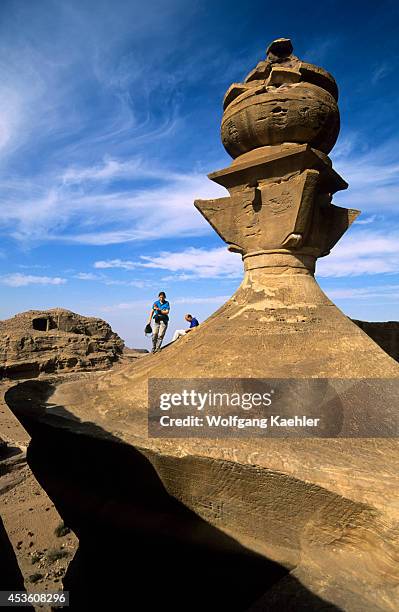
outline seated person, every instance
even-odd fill
[[[194,328],[198,326],[199,324],[198,320],[190,314],[186,314],[185,316],[185,320],[190,323],[189,328],[185,330],[184,329],[178,330],[175,331],[172,341],[176,341],[179,337],[184,335],[189,332]]]

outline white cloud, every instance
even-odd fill
[[[357,222],[361,222],[365,215],[373,213],[379,215],[389,212],[396,215],[399,198],[399,165],[396,153],[396,139],[389,140],[370,149],[366,149],[362,140],[357,134],[352,134],[337,142],[336,146],[330,154],[335,168],[349,184],[348,190],[339,192],[334,195],[334,202],[340,205],[360,209],[363,214]]]
[[[377,65],[374,68],[371,75],[371,80],[374,85],[384,78],[394,70],[395,70],[395,64],[394,66],[391,60],[390,62],[384,62]]]
[[[196,198],[207,198],[225,194],[225,190],[209,181],[204,174],[189,174],[179,173],[140,162],[140,171],[137,180],[142,180],[146,171],[149,175],[156,174],[158,180],[145,187],[137,185],[133,176],[126,190],[104,190],[104,178],[94,178],[97,171],[90,168],[81,168],[78,188],[71,180],[66,181],[61,177],[53,177],[51,187],[44,185],[42,193],[40,182],[16,181],[4,183],[0,203],[0,224],[16,239],[25,243],[36,241],[57,241],[99,245],[110,244],[140,240],[152,240],[176,236],[193,236],[212,232],[209,225],[192,205]],[[81,183],[90,176],[94,183],[90,188],[82,188]],[[110,180],[115,167],[108,174]]]
[[[136,267],[135,263],[128,260],[115,259],[111,260],[105,260],[97,261],[93,264],[94,268],[101,269],[107,269],[116,268],[130,270]]]
[[[93,166],[72,166],[65,168],[62,174],[48,174],[42,180],[0,180],[0,223],[11,236],[24,243],[35,241],[57,241],[95,245],[103,245],[162,238],[198,236],[212,233],[212,229],[193,206],[194,199],[211,198],[227,195],[224,189],[208,180],[204,173],[189,173],[177,172],[138,157],[127,160],[108,158]],[[363,215],[357,220],[356,225],[381,224],[386,213],[397,209],[399,190],[399,165],[392,158],[392,144],[377,148],[371,153],[356,154],[356,138],[349,138],[336,147],[336,167],[350,183],[348,191],[336,194],[333,199],[337,204],[362,209]],[[122,177],[129,181],[123,190],[117,181]]]
[[[99,308],[99,311],[105,313],[111,313],[125,310],[129,311],[130,310],[136,310],[140,311],[144,309],[150,310],[151,304],[147,301],[140,301],[136,301],[128,302],[122,302],[117,304],[111,305],[105,305]]]
[[[337,245],[329,256],[319,259],[317,265],[317,277],[340,277],[382,274],[395,274],[399,268],[399,234],[366,229],[362,226],[356,230],[352,229]],[[118,268],[128,270],[143,268],[158,270],[167,270],[175,274],[163,276],[162,281],[182,281],[200,279],[210,279],[225,278],[229,279],[242,278],[243,274],[243,264],[240,256],[234,253],[229,252],[226,247],[221,247],[210,249],[190,247],[181,251],[165,251],[153,256],[141,256],[139,261],[116,259],[95,262],[94,267],[99,268]]]
[[[228,252],[226,247],[207,249],[189,247],[181,252],[162,252],[156,256],[141,256],[139,261],[124,260],[119,259],[96,261],[93,266],[97,269],[119,269],[130,270],[144,268],[158,270],[166,270],[176,273],[162,277],[161,281],[181,281],[212,278],[241,278],[243,271],[241,256]],[[132,280],[128,281],[116,280],[105,282],[110,284],[142,287],[150,285],[141,280]]]
[[[144,280],[135,279],[127,280],[113,279],[106,276],[102,274],[97,274],[84,272],[80,272],[75,274],[73,278],[84,281],[97,281],[104,284],[108,286],[126,286],[131,287],[142,288],[147,287],[149,283]],[[101,267],[119,267],[117,266],[98,266]],[[106,263],[104,262],[97,262],[100,263]]]
[[[108,158],[104,158],[103,162],[97,165],[85,167],[73,167],[67,168],[61,176],[61,182],[65,184],[71,183],[100,182],[108,182],[117,179],[124,178],[128,179],[143,178],[158,178],[159,176],[155,170],[145,166],[140,158],[136,158],[126,161],[121,161],[117,159]]]
[[[169,270],[173,272],[184,272],[187,274],[186,278],[238,278],[242,276],[243,267],[241,257],[234,253],[229,252],[226,247],[208,249],[194,248],[192,247],[180,252],[163,252],[158,256],[140,256],[145,263],[139,264],[144,267]]]
[[[180,274],[178,274],[168,275],[161,278],[161,281],[165,282],[176,281],[180,281],[195,280],[192,275],[184,273]]]
[[[394,285],[370,286],[359,288],[340,288],[329,290],[327,292],[329,297],[333,299],[368,299],[377,297],[391,300],[392,299],[397,300],[399,297],[399,284]]]
[[[2,78],[0,89],[0,224],[2,231],[25,245],[36,242],[55,241],[102,245],[135,240],[156,239],[160,226],[165,237],[200,234],[211,231],[192,204],[195,197],[208,197],[212,185],[203,174],[177,172],[159,163],[159,141],[173,136],[182,122],[179,113],[179,87],[188,68],[194,81],[201,63],[197,57],[182,55],[177,69],[169,71],[159,59],[161,51],[166,65],[184,43],[180,35],[197,9],[187,11],[180,0],[165,4],[161,1],[150,8],[120,1],[112,12],[93,1],[77,6],[50,3],[51,10],[39,10],[27,2],[22,9],[7,8],[0,29],[0,55],[7,59],[0,63]],[[129,187],[120,183],[130,181]]]
[[[150,286],[148,285],[152,284],[142,280],[129,280],[131,281],[123,280],[117,280],[107,279],[103,281],[105,285],[112,286],[112,285],[119,286],[124,286],[140,288],[140,289]]]
[[[317,275],[323,277],[338,277],[380,274],[396,274],[399,268],[399,233],[384,233],[380,231],[364,230],[360,228],[351,232],[340,241],[329,256],[319,259],[317,265]]]
[[[377,215],[372,215],[370,216],[366,216],[362,218],[357,218],[354,223],[356,224],[354,225],[368,225],[373,223],[375,224],[378,220],[378,219]]]
[[[151,6],[139,5],[135,2],[118,2],[112,11],[107,3],[89,0],[83,3],[63,3],[43,0],[41,8],[35,3],[2,6],[2,19],[0,25],[0,48],[2,80],[0,86],[0,149],[5,156],[28,146],[36,149],[44,139],[49,138],[63,150],[57,153],[75,153],[113,139],[122,144],[126,139],[157,139],[176,127],[176,102],[173,96],[173,80],[162,78],[159,57],[160,50],[173,52],[180,43],[179,32],[183,32],[190,17],[179,0],[166,4],[157,0]],[[150,112],[149,101],[158,90],[165,98],[165,104],[156,117]],[[87,104],[88,91],[92,94],[91,103]],[[62,139],[74,135],[73,142]]]
[[[51,266],[48,265],[36,264],[19,264],[18,267],[22,269],[47,269]]]
[[[30,285],[34,284],[45,285],[61,285],[66,283],[68,281],[66,279],[59,277],[38,276],[32,275],[27,275],[19,273],[15,273],[13,274],[8,274],[0,277],[0,281],[1,283],[11,287],[18,287]]]
[[[224,295],[220,296],[198,297],[197,296],[191,297],[183,297],[175,299],[174,302],[176,304],[215,304],[219,305],[230,299],[231,295]]]
[[[136,300],[131,302],[123,302],[111,305],[105,305],[100,308],[99,311],[105,313],[111,313],[123,311],[136,311],[149,310],[151,304],[147,301],[140,301]],[[187,297],[189,296],[175,298],[171,303],[172,305],[187,304],[211,304],[219,306],[225,302],[231,297],[228,295],[219,295],[217,296],[204,297],[198,296]]]
[[[73,276],[75,278],[79,280],[87,281],[91,281],[102,280],[102,277],[98,275],[91,273],[80,272]]]

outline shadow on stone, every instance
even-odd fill
[[[10,590],[17,591],[23,591],[25,590],[23,577],[15,554],[2,520],[0,516],[0,591]]]
[[[150,461],[139,451],[95,425],[46,414],[43,404],[51,392],[51,384],[27,381],[7,391],[6,401],[32,437],[28,452],[28,462],[35,476],[55,504],[66,525],[72,528],[79,539],[79,549],[70,564],[64,580],[64,588],[70,591],[70,609],[94,609],[106,605],[119,610],[172,608],[176,611],[224,610],[243,612],[261,598],[263,609],[255,606],[254,610],[270,610],[266,592],[283,578],[288,581],[293,605],[284,597],[284,610],[339,610],[311,593],[289,574],[288,569],[248,549],[204,520],[173,497],[169,495]]]

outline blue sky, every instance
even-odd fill
[[[360,218],[327,258],[319,260],[317,277],[324,290],[348,316],[369,320],[399,320],[398,136],[399,6],[397,2],[338,1],[269,3],[265,2],[128,0],[2,0],[0,7],[0,319],[31,308],[62,307],[108,320],[130,346],[146,346],[143,330],[148,309],[159,290],[165,290],[173,306],[169,335],[183,324],[184,313],[190,311],[202,321],[232,294],[242,278],[241,257],[227,252],[226,247],[193,206],[194,199],[228,195],[205,177],[208,172],[227,166],[230,160],[220,143],[221,98],[231,82],[240,81],[265,54],[267,43],[280,36],[292,37],[295,55],[331,70],[340,87],[341,135],[331,155],[337,170],[349,183],[348,191],[336,194],[334,203],[363,210]]]

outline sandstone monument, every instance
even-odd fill
[[[210,178],[228,189],[228,197],[194,203],[232,250],[243,254],[244,280],[234,295],[200,327],[155,355],[113,372],[61,384],[26,382],[9,389],[5,400],[32,436],[27,461],[66,522],[79,537],[80,547],[63,582],[84,609],[84,603],[126,605],[120,585],[133,585],[130,602],[138,608],[166,605],[176,610],[260,610],[264,611],[337,610],[356,612],[395,610],[398,606],[398,463],[398,365],[324,295],[314,278],[316,259],[327,255],[359,213],[332,204],[332,195],[348,186],[333,169],[328,155],[339,133],[338,88],[329,72],[295,58],[290,40],[278,39],[269,46],[266,56],[242,83],[233,84],[225,95],[222,128],[222,143],[234,159],[229,167],[212,173]],[[147,429],[147,391],[149,379],[184,377],[187,371],[191,379],[280,379],[329,380],[332,385],[352,380],[340,399],[341,419],[335,438],[321,439],[253,437],[219,438],[150,438]]]

